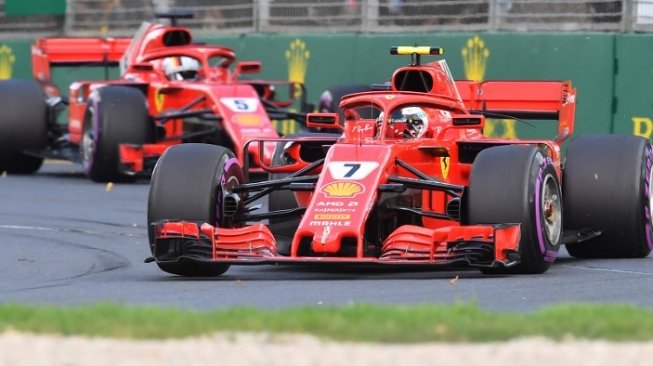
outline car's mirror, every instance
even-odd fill
[[[261,66],[261,62],[257,61],[241,61],[236,64],[235,69],[235,73],[238,74],[251,74],[260,73],[262,68]]]
[[[484,116],[476,115],[461,115],[452,117],[452,124],[457,127],[470,128],[480,128],[484,127],[485,120]]]
[[[306,119],[306,123],[307,127],[312,128],[343,129],[339,122],[339,115],[336,113],[308,113]]]
[[[136,63],[132,65],[133,70],[138,71],[152,71],[153,69],[153,65],[149,63]]]

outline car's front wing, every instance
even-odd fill
[[[397,228],[384,242],[379,256],[323,256],[313,255],[291,256],[278,254],[276,239],[265,224],[256,224],[238,228],[221,228],[205,223],[186,221],[162,221],[151,225],[154,233],[153,256],[145,261],[170,262],[189,261],[247,265],[293,263],[302,264],[349,264],[438,266],[442,265],[463,264],[480,267],[512,266],[519,262],[519,250],[520,228],[518,224],[453,226],[436,229],[407,225]]]

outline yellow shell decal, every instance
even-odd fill
[[[238,114],[234,116],[234,121],[239,124],[245,126],[256,126],[261,125],[262,121],[260,116],[255,114]]]
[[[441,157],[440,160],[440,164],[442,175],[442,177],[446,179],[447,178],[450,166],[450,158],[448,157]]]
[[[157,112],[161,112],[162,108],[163,108],[165,96],[164,95],[161,91],[162,90],[158,89],[155,94],[155,105]]]
[[[364,187],[360,183],[354,182],[332,182],[323,187],[322,192],[328,197],[337,197],[350,198],[364,191]]]

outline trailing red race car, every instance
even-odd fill
[[[338,129],[338,135],[316,134],[278,140],[272,164],[254,161],[272,174],[269,181],[252,183],[248,180],[251,162],[247,158],[243,165],[227,147],[187,143],[171,148],[161,157],[152,176],[148,207],[149,239],[152,255],[146,262],[155,261],[163,271],[184,276],[210,276],[223,274],[232,264],[244,265],[286,263],[437,266],[462,264],[480,268],[483,273],[543,273],[552,265],[562,244],[575,257],[645,257],[651,252],[651,170],[653,154],[649,141],[633,136],[606,135],[577,137],[569,143],[563,165],[560,145],[573,133],[576,92],[569,81],[454,81],[445,60],[421,64],[420,56],[441,54],[441,49],[428,47],[393,47],[392,54],[411,55],[411,65],[397,69],[388,84],[378,90],[345,96],[339,105],[345,122],[335,113],[308,114],[307,126]],[[558,120],[558,134],[554,140],[536,139],[530,140],[486,138],[482,133],[486,116],[532,120]],[[270,210],[259,213],[258,199],[269,196]],[[259,139],[246,144],[261,149],[271,140]]]
[[[87,177],[97,181],[106,181],[150,173],[158,157],[170,146],[184,142],[197,142],[217,144],[236,150],[241,163],[246,154],[254,155],[254,162],[259,160],[257,149],[243,150],[244,143],[252,138],[278,138],[270,119],[305,118],[305,114],[287,112],[286,108],[294,104],[296,95],[302,95],[302,109],[313,109],[305,103],[305,93],[295,92],[304,85],[286,81],[244,79],[241,75],[256,73],[262,68],[260,62],[237,62],[234,67],[235,53],[227,47],[193,43],[190,30],[176,26],[176,19],[188,16],[168,14],[160,16],[172,19],[172,26],[144,22],[133,38],[47,38],[37,40],[32,49],[34,80],[0,80],[0,108],[4,116],[0,122],[0,170],[12,173],[32,173],[39,169],[45,157],[62,158],[83,163]],[[111,81],[82,81],[71,84],[68,98],[63,98],[51,79],[51,67],[70,66],[116,66],[120,63],[121,78]],[[68,105],[68,122],[59,123],[58,114]],[[273,147],[263,150],[262,160],[271,159]],[[280,91],[287,92],[289,97],[279,100]]]

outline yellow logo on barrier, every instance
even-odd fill
[[[464,65],[465,75],[468,80],[473,80],[479,82],[483,81],[486,68],[487,60],[490,55],[490,51],[485,47],[485,43],[478,35],[469,39],[468,40],[465,46],[462,50],[462,56]]]
[[[13,65],[16,59],[10,47],[6,45],[2,45],[0,48],[0,79],[9,79],[12,77],[13,69]]]
[[[333,182],[326,185],[322,190],[328,197],[343,197],[350,198],[364,191],[363,187],[360,183],[354,182]]]
[[[285,56],[288,62],[288,80],[299,83],[304,83],[310,55],[310,51],[306,47],[306,43],[300,39],[296,39],[290,43],[289,47],[285,52]]]
[[[633,135],[643,137],[649,139],[653,136],[653,119],[646,117],[640,117],[636,116],[631,118],[633,125]]]
[[[481,82],[484,80],[485,73],[486,69],[487,61],[490,56],[490,51],[486,46],[484,42],[478,35],[468,39],[462,50],[462,55],[464,66],[465,75],[466,79]],[[511,119],[503,119],[499,120],[493,119],[487,119],[483,133],[487,137],[517,138],[515,121]]]
[[[298,38],[290,42],[289,47],[284,54],[288,64],[288,80],[298,83],[304,83],[308,65],[308,61],[310,57],[310,52],[307,48],[305,42]],[[279,131],[283,134],[291,134],[296,132],[297,123],[291,119],[287,119],[285,120],[277,120],[273,121],[273,125],[277,131]],[[301,87],[294,90],[294,97],[297,98],[301,97],[302,93]],[[297,111],[293,108],[288,108],[292,113]]]
[[[486,122],[485,127],[483,132],[485,136],[492,137],[513,138],[517,138],[516,125],[515,120],[509,119],[487,119]]]

